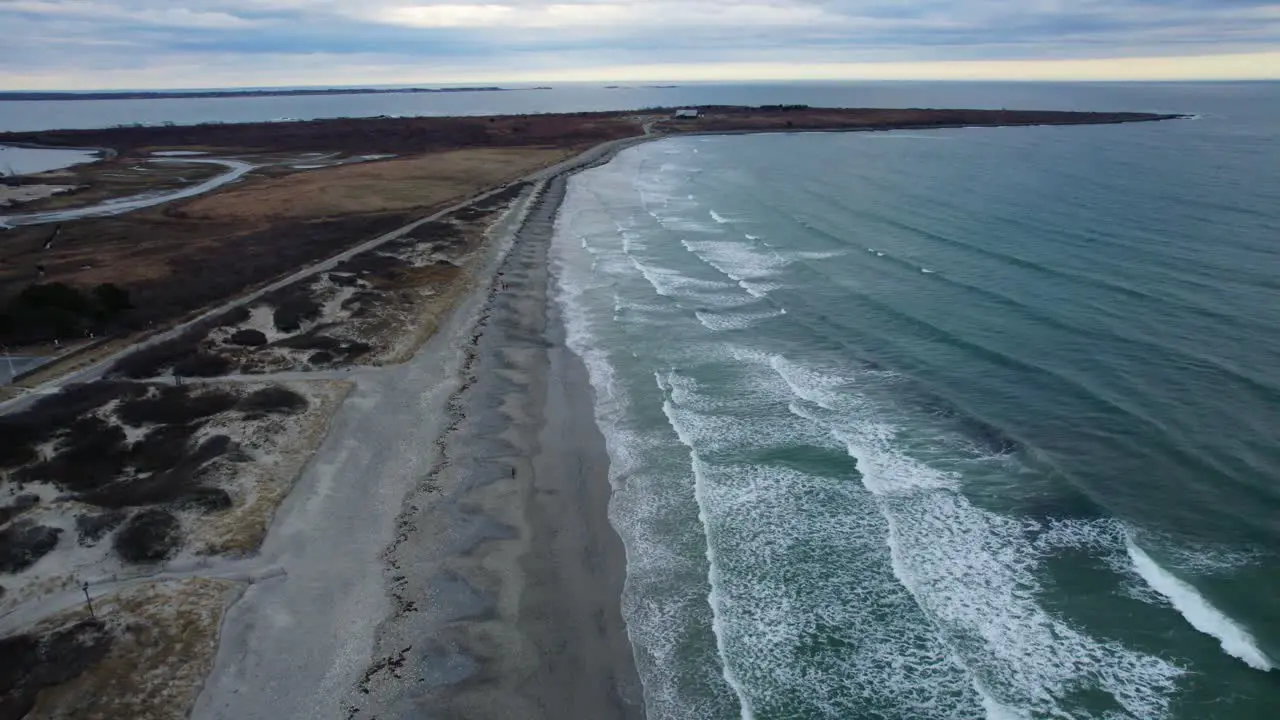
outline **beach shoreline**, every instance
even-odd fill
[[[448,404],[447,428],[437,443],[437,463],[408,498],[398,524],[402,531],[386,555],[395,610],[379,629],[374,661],[346,702],[349,717],[417,716],[424,712],[450,717],[542,717],[643,718],[643,695],[620,607],[627,566],[621,540],[607,518],[611,492],[604,439],[594,421],[592,391],[583,362],[565,346],[563,326],[553,297],[547,255],[567,177],[577,168],[552,176],[532,200],[499,265],[463,371],[464,380]],[[620,146],[587,159],[582,166],[607,161]]]

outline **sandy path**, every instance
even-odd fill
[[[75,219],[114,215],[206,193],[235,181],[258,166],[253,164],[235,160],[204,158],[171,158],[149,160],[156,163],[200,163],[221,165],[228,168],[227,172],[198,184],[172,192],[164,193],[149,193],[112,199],[90,206],[45,212],[0,216],[0,227],[7,226],[12,227],[70,221]]]

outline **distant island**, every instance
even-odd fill
[[[473,92],[504,92],[512,89],[499,87],[459,87],[455,88],[398,88],[392,89],[358,88],[265,89],[177,91],[61,92],[0,92],[0,101],[26,101],[43,100],[47,101],[129,99],[170,99],[246,97],[305,96],[376,94],[458,93]],[[545,86],[534,89],[550,89]]]

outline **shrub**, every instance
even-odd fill
[[[228,410],[236,405],[236,397],[230,393],[219,390],[204,390],[193,395],[188,386],[161,387],[156,396],[133,399],[123,403],[117,409],[117,415],[124,422],[134,426],[140,426],[148,423],[172,425],[190,423]]]
[[[109,510],[104,512],[86,513],[76,516],[75,521],[79,544],[83,546],[90,546],[96,544],[108,533],[124,522],[127,516],[123,510]]]
[[[287,388],[280,386],[272,386],[255,391],[244,398],[237,404],[237,409],[245,413],[259,413],[294,414],[305,411],[309,406],[307,399],[301,395]]]
[[[76,421],[78,417],[105,404],[112,399],[134,397],[146,392],[145,388],[132,383],[98,381],[66,386],[57,394],[43,397],[29,408],[21,412],[0,416],[0,467],[17,467],[37,460],[36,446],[51,439]]]
[[[221,488],[201,487],[196,487],[186,494],[180,497],[175,501],[174,506],[179,509],[189,509],[205,513],[222,511],[228,509],[232,506],[232,501],[228,493]]]
[[[314,330],[307,333],[278,341],[277,346],[293,349],[334,351],[342,346],[342,341],[331,336],[319,334]]]
[[[54,549],[58,543],[61,529],[35,525],[28,523],[20,523],[0,531],[0,572],[13,573],[25,570]]]
[[[164,471],[173,468],[187,455],[187,448],[190,438],[199,427],[198,423],[161,426],[153,429],[144,437],[135,443],[129,452],[129,463],[136,471],[144,473]]]
[[[179,521],[169,512],[154,508],[141,511],[130,518],[116,535],[113,542],[113,548],[125,561],[133,563],[157,563],[170,557],[180,548],[182,541],[182,533]]]
[[[248,319],[250,315],[248,308],[239,306],[220,315],[198,322],[177,337],[143,347],[118,360],[108,372],[109,376],[143,379],[161,376],[167,370],[201,355],[200,343],[213,328],[238,324]],[[206,361],[202,359],[189,366],[184,366],[185,370],[201,369],[201,363]],[[212,375],[224,374],[231,366],[228,360],[225,367]],[[195,372],[182,372],[177,374],[188,376],[205,376]]]
[[[275,327],[282,332],[294,332],[300,329],[303,323],[318,318],[320,313],[320,307],[311,296],[310,289],[304,285],[296,284],[286,287],[264,298],[275,305],[273,320]]]
[[[104,622],[97,620],[82,620],[70,626],[58,628],[39,635],[32,633],[9,636],[0,640],[0,718],[24,718],[34,706],[37,692],[43,688],[64,683],[81,675],[84,671],[102,660],[111,648],[114,636]]]
[[[78,492],[90,490],[112,482],[126,465],[125,435],[122,429],[116,426],[109,426],[95,416],[77,420],[67,434],[69,444],[52,459],[22,468],[14,475],[21,482],[39,481],[52,483],[63,489]]]
[[[250,347],[257,347],[266,345],[268,341],[266,335],[261,331],[249,328],[238,330],[230,335],[228,342],[235,345]]]
[[[99,285],[87,294],[76,288],[59,282],[35,284],[28,286],[0,308],[0,340],[8,343],[22,344],[80,335],[85,331],[102,331],[132,307],[127,292],[111,284]]]
[[[173,372],[175,376],[190,377],[215,377],[229,373],[233,367],[233,362],[228,358],[221,355],[201,351],[182,359],[173,365]]]

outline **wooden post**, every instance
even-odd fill
[[[89,584],[86,580],[82,585],[82,589],[85,595],[88,609],[92,619],[96,619],[96,615],[93,607],[91,598],[89,594]]]

